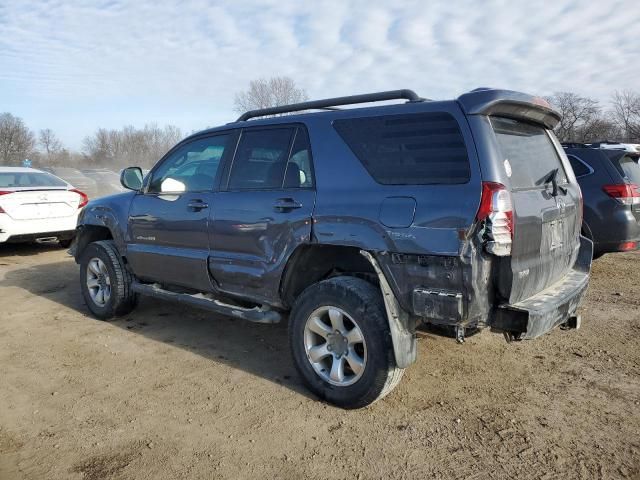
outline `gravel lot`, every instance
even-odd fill
[[[60,248],[33,246],[0,246],[0,479],[55,479],[294,478],[538,478],[543,479],[640,478],[640,253],[609,255],[596,262],[580,331],[556,331],[537,341],[507,344],[502,337],[484,330],[460,346],[452,339],[424,333],[419,342],[419,362],[409,369],[397,390],[381,402],[360,411],[342,411],[315,400],[301,385],[292,366],[286,344],[286,326],[254,325],[144,298],[132,315],[111,323],[91,319],[79,293],[77,264]]]

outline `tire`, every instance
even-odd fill
[[[396,366],[391,337],[386,312],[381,293],[378,288],[360,278],[343,276],[322,281],[307,288],[297,299],[290,314],[289,327],[289,342],[295,366],[305,385],[319,397],[337,406],[349,409],[365,407],[379,400],[392,391],[399,382],[404,371]],[[333,314],[338,321],[336,311],[342,315],[346,336],[335,335]],[[334,364],[339,357],[335,354],[344,356],[343,367],[344,380],[340,381],[339,373],[333,376]],[[350,342],[352,338],[363,338],[362,345]],[[314,362],[313,358],[318,359],[313,349],[320,350],[321,360]],[[356,362],[357,369],[351,369],[352,362]],[[323,322],[318,329],[318,318]],[[333,340],[326,340],[330,335]],[[332,350],[331,355],[325,350]],[[323,333],[315,333],[320,329]],[[351,355],[357,350],[357,355]],[[359,333],[353,334],[358,329]]]
[[[134,309],[137,303],[137,295],[132,290],[133,277],[124,266],[122,259],[112,240],[104,240],[92,243],[87,246],[82,254],[80,261],[80,279],[82,293],[87,306],[93,315],[99,319],[106,320],[116,317],[126,315]],[[99,292],[101,287],[97,286],[91,288],[88,283],[88,278],[102,284],[108,292],[108,296],[101,297],[103,301],[95,297],[96,287]],[[95,278],[96,264],[103,268],[97,268],[103,275],[103,280]],[[105,286],[109,283],[108,290]],[[108,276],[108,281],[104,279]]]

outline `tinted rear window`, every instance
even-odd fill
[[[403,185],[420,184],[457,184],[469,182],[470,176],[470,168],[465,143],[457,121],[448,113],[420,113],[418,114],[392,115],[338,120],[334,121],[334,127],[374,179],[381,184]]]
[[[506,118],[492,117],[491,121],[505,164],[507,160],[510,167],[512,189],[523,189],[541,186],[549,182],[552,172],[558,168],[556,180],[560,183],[567,183],[567,178],[559,156],[551,139],[548,135],[544,127]]]
[[[48,173],[30,172],[4,172],[0,174],[0,188],[19,187],[67,187],[67,183],[60,179]]]
[[[640,185],[640,166],[638,162],[638,158],[633,158],[629,156],[625,155],[620,158],[616,160],[612,159],[613,163],[621,174],[630,182],[635,184]]]

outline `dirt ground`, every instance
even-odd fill
[[[78,267],[62,249],[39,246],[0,246],[0,479],[80,479],[313,478],[324,479],[363,478],[536,478],[543,479],[640,478],[640,254],[611,254],[595,262],[588,300],[582,309],[584,324],[580,331],[555,331],[536,341],[507,344],[502,337],[484,330],[459,346],[453,339],[426,333],[419,339],[419,362],[408,369],[401,384],[389,397],[366,409],[347,412],[322,403],[304,390],[293,369],[286,344],[286,326],[254,325],[144,298],[135,313],[109,324],[91,318],[78,290]]]

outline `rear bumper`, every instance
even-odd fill
[[[593,251],[593,242],[581,236],[580,249],[573,269],[559,281],[534,296],[515,304],[503,304],[494,309],[492,313],[491,326],[495,329],[512,333],[524,339],[533,339],[566,322],[570,317],[574,315],[585,293],[588,285]]]
[[[16,242],[29,241],[44,237],[57,236],[64,233],[68,239],[73,236],[75,231],[77,219],[77,214],[66,217],[41,219],[27,220],[14,220],[6,214],[0,214],[0,243],[5,242]]]

